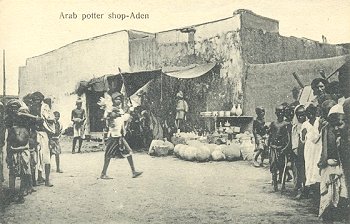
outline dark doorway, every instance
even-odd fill
[[[102,132],[105,124],[102,120],[104,112],[97,103],[99,101],[100,97],[104,97],[104,93],[102,92],[91,92],[89,91],[86,93],[87,105],[89,116],[90,128],[90,132]]]

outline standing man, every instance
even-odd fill
[[[32,104],[30,108],[30,113],[33,115],[41,118],[42,122],[38,123],[35,128],[36,130],[36,140],[38,155],[38,182],[45,182],[45,186],[51,187],[53,186],[49,181],[51,165],[50,167],[50,155],[49,142],[48,133],[53,135],[54,131],[50,127],[51,117],[50,110],[50,106],[43,102],[45,96],[40,92],[34,92],[32,95]],[[45,171],[45,180],[42,176],[43,171]]]
[[[129,145],[124,138],[124,134],[126,131],[127,126],[131,119],[130,115],[128,114],[121,115],[118,109],[115,108],[108,116],[108,124],[109,130],[108,135],[108,139],[106,143],[106,147],[104,159],[104,163],[100,178],[103,179],[112,179],[107,176],[107,171],[111,158],[123,158],[126,156],[130,166],[132,173],[132,177],[135,178],[141,175],[142,173],[135,170],[132,154],[132,150]]]
[[[183,93],[182,91],[179,91],[176,96],[178,100],[177,102],[176,109],[176,122],[177,130],[180,131],[184,131],[184,121],[186,120],[186,116],[189,108],[187,102],[184,100]]]
[[[76,143],[79,139],[79,144],[78,153],[82,152],[81,151],[82,143],[84,137],[85,125],[86,116],[85,111],[82,107],[82,100],[80,99],[79,98],[76,102],[76,107],[73,111],[72,109],[71,118],[71,119],[73,123],[74,136],[73,141],[72,154],[76,153],[75,152],[75,149]]]
[[[342,131],[343,131],[343,137],[341,143],[341,149],[340,154],[342,162],[344,173],[345,178],[348,191],[349,194],[350,190],[350,98],[346,98],[343,105],[344,115],[345,126]],[[348,220],[350,220],[350,206],[348,209]]]
[[[325,79],[321,78],[316,78],[311,82],[311,86],[313,93],[314,97],[315,98],[311,100],[311,103],[317,107],[317,115],[318,117],[321,116],[322,112],[321,106],[324,101],[330,99],[332,99],[331,95],[327,94],[326,92],[326,88],[328,88],[328,83]]]
[[[7,145],[7,156],[6,160],[9,168],[9,187],[11,191],[12,196],[16,195],[15,194],[15,183],[16,177],[20,177],[20,191],[17,200],[18,203],[24,203],[24,195],[25,191],[31,190],[31,176],[30,159],[29,144],[31,120],[28,109],[21,108],[21,102],[18,100],[10,100],[7,105],[7,110],[6,125],[8,130]]]

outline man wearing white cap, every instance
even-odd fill
[[[344,125],[342,118],[344,114],[343,107],[338,104],[332,107],[329,112],[327,118],[328,123],[322,128],[322,151],[320,161],[318,164],[321,176],[320,191],[321,198],[320,200],[319,217],[322,217],[326,221],[334,221],[335,219],[344,217],[346,210],[346,201],[348,197],[348,193],[344,176],[340,153],[341,131]]]
[[[182,91],[179,91],[176,96],[178,99],[176,107],[176,123],[178,131],[180,130],[183,131],[184,127],[184,120],[186,120],[186,115],[188,111],[188,105],[186,101],[184,100],[183,93]]]

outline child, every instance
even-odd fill
[[[267,130],[268,128],[265,123],[265,117],[264,119],[265,113],[265,109],[262,107],[257,107],[255,111],[256,111],[257,116],[256,120],[253,121],[253,133],[255,140],[256,146],[256,150],[254,151],[257,151],[254,160],[254,166],[258,167],[259,166],[263,166],[263,164],[266,154],[267,149],[268,151],[266,144],[267,134]],[[258,163],[257,160],[260,154],[261,158],[261,163]]]
[[[72,154],[76,153],[75,152],[75,148],[77,140],[79,140],[79,144],[78,153],[82,152],[81,151],[82,143],[84,136],[84,126],[86,118],[85,110],[82,107],[82,100],[80,99],[79,98],[76,102],[76,107],[73,111],[72,109],[71,118],[71,119],[73,123],[74,136],[73,141]]]
[[[306,179],[305,186],[309,186],[314,188],[317,192],[317,186],[320,181],[319,167],[318,169],[317,164],[320,158],[322,146],[322,142],[320,139],[319,126],[320,124],[319,117],[316,117],[318,109],[315,105],[311,104],[306,108],[306,113],[308,120],[303,123],[302,128],[301,139],[305,144],[304,148],[305,166],[305,171]]]
[[[294,189],[297,193],[296,199],[300,199],[303,195],[304,197],[305,174],[304,157],[304,145],[300,140],[300,136],[302,125],[306,120],[305,107],[302,105],[298,105],[295,109],[295,118],[292,125],[292,129],[291,136],[293,155],[294,155],[293,164],[294,187]]]
[[[286,150],[289,144],[290,137],[288,129],[289,123],[284,120],[284,107],[281,105],[275,108],[275,113],[277,117],[277,121],[272,122],[270,126],[269,133],[269,138],[268,143],[270,151],[270,171],[272,174],[272,183],[275,191],[279,190],[278,189],[277,178],[278,173],[280,178],[279,178],[282,182],[281,190],[284,191],[285,189],[284,182],[285,184],[285,174],[283,175],[286,171],[285,169],[286,165]]]
[[[59,140],[61,136],[63,127],[62,126],[61,122],[59,121],[60,117],[60,113],[57,111],[56,111],[53,113],[55,117],[55,133],[51,136],[50,140],[51,156],[54,155],[55,155],[56,165],[56,172],[59,173],[63,173],[63,172],[60,168],[60,159],[61,149],[60,145]]]
[[[292,137],[292,124],[295,113],[294,114],[295,106],[284,103],[285,106],[284,111],[285,121],[289,122],[288,123],[288,128],[289,136]],[[292,180],[293,178],[290,172],[291,170],[292,172],[292,167],[295,159],[296,159],[294,154],[292,150],[292,139],[290,139],[290,143],[286,152],[287,158],[287,164],[292,164],[291,166],[287,166],[286,171],[287,179],[286,181],[288,182]],[[294,180],[295,182],[295,177]]]

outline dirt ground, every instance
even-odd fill
[[[254,168],[248,161],[198,163],[183,161],[173,157],[154,158],[144,153],[135,153],[134,158],[136,168],[145,172],[140,178],[133,179],[126,159],[120,159],[112,160],[107,174],[115,179],[101,180],[99,176],[102,168],[103,158],[102,146],[97,143],[85,143],[84,150],[97,151],[71,155],[69,142],[66,138],[62,144],[64,151],[61,155],[63,174],[52,172],[52,182],[55,186],[51,188],[41,186],[37,187],[37,192],[27,196],[24,204],[10,204],[1,215],[0,223],[321,223],[317,216],[317,208],[308,200],[296,201],[289,192],[285,195],[272,192],[272,187],[270,183],[270,174],[266,168]],[[292,188],[291,182],[287,184],[288,190]],[[56,166],[53,158],[52,165]]]

